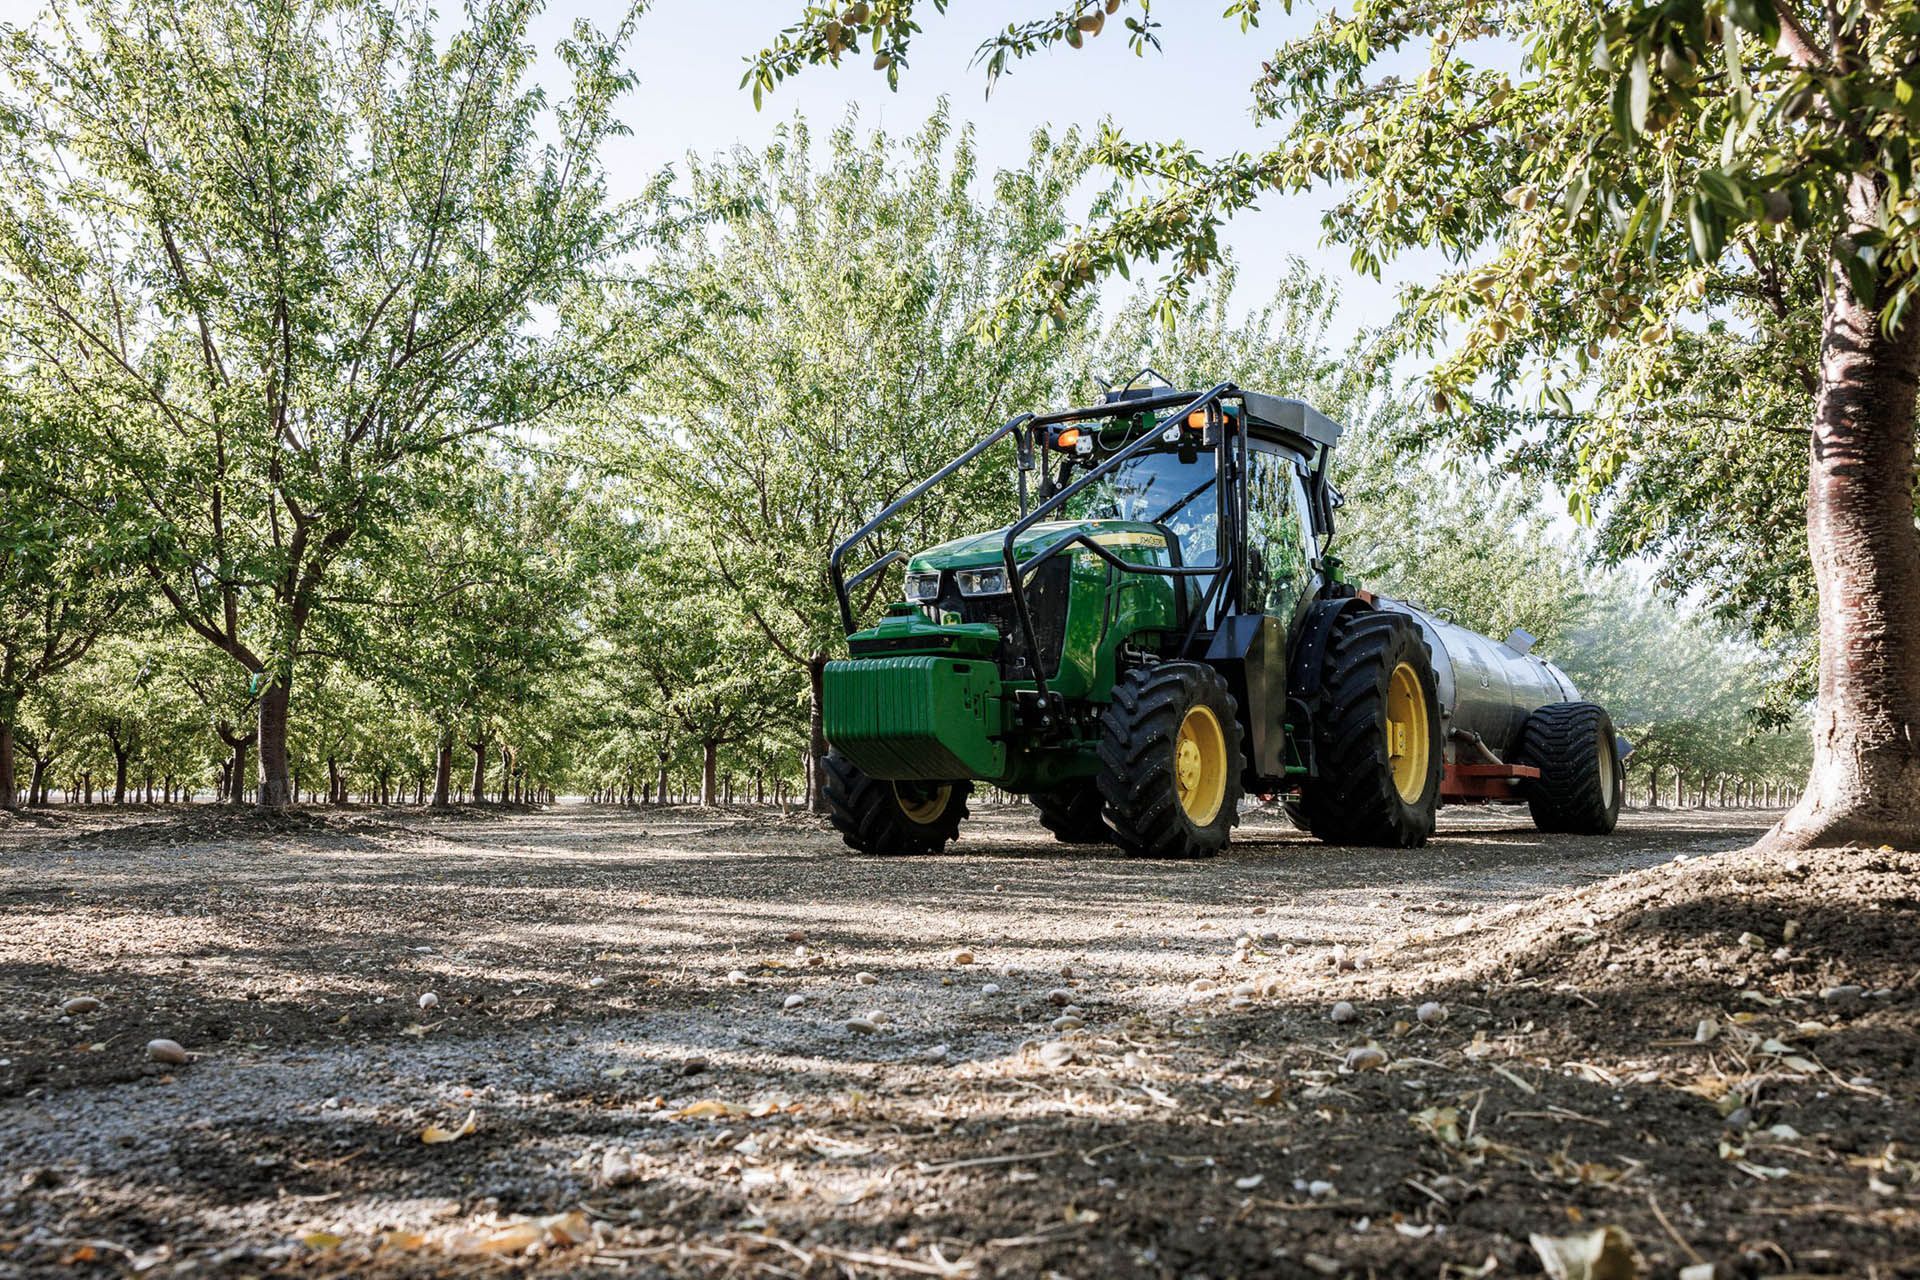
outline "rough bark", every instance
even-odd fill
[[[808,663],[810,690],[810,728],[808,772],[808,802],[811,810],[818,813],[826,812],[826,801],[824,791],[824,769],[820,766],[829,749],[824,732],[824,672],[828,659],[825,653],[814,653]]]
[[[1845,272],[1836,269],[1824,319],[1819,386],[1812,429],[1808,500],[1809,538],[1820,603],[1818,691],[1813,730],[1814,758],[1805,792],[1763,843],[1776,847],[1807,848],[1863,842],[1920,850],[1920,536],[1914,516],[1915,396],[1920,379],[1920,317],[1909,316],[1898,332],[1886,332],[1871,301],[1855,296]],[[1849,197],[1856,229],[1871,226],[1878,193],[1872,178],[1856,177]]]
[[[15,768],[14,732],[10,719],[0,718],[0,810],[13,810],[17,807]]]
[[[436,760],[432,806],[438,810],[449,806],[453,743],[451,733],[444,733],[439,743]]]
[[[485,802],[486,797],[485,788],[487,767],[486,742],[484,738],[480,741],[468,743],[473,752],[474,760],[471,784],[471,793],[476,804]]]
[[[703,754],[701,791],[700,802],[704,807],[713,807],[718,803],[717,786],[717,742],[710,739],[703,742]]]
[[[274,679],[269,682],[259,697],[257,728],[258,758],[258,790],[256,801],[258,807],[272,809],[284,808],[293,803],[290,761],[288,749],[288,720],[290,691],[284,680]]]

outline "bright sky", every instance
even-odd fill
[[[1051,10],[1051,0],[964,0],[940,18],[930,3],[898,94],[859,56],[839,68],[812,68],[777,88],[759,112],[740,83],[745,60],[799,14],[802,0],[658,0],[640,25],[631,60],[641,80],[623,108],[634,133],[609,156],[614,177],[635,191],[653,172],[691,152],[707,154],[762,142],[776,124],[798,110],[818,127],[835,123],[855,103],[864,125],[908,133],[925,120],[943,94],[951,99],[956,120],[977,126],[983,169],[1019,165],[1035,127],[1093,129],[1107,116],[1140,140],[1182,139],[1209,155],[1256,149],[1272,136],[1251,122],[1249,89],[1265,54],[1310,19],[1310,12],[1288,17],[1272,6],[1272,17],[1256,31],[1242,36],[1237,23],[1218,19],[1219,0],[1186,0],[1160,5],[1165,51],[1134,57],[1118,21],[1078,52],[1062,47],[1016,64],[986,99],[984,71],[969,64],[980,41],[1011,22]],[[1437,255],[1412,256],[1391,265],[1384,283],[1354,275],[1343,249],[1322,246],[1319,217],[1333,197],[1321,191],[1309,197],[1272,196],[1228,226],[1225,237],[1242,269],[1242,302],[1255,303],[1296,254],[1343,284],[1339,338],[1390,315],[1397,283],[1429,276],[1441,265]],[[576,16],[610,29],[623,8],[619,0],[560,0],[536,34],[546,49]]]

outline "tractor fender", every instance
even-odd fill
[[[1318,713],[1326,648],[1337,622],[1349,613],[1373,612],[1371,604],[1358,595],[1341,598],[1324,599],[1312,605],[1301,628],[1289,666],[1289,691],[1311,716]]]

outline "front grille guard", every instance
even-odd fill
[[[1222,382],[1196,397],[1175,393],[1140,397],[1042,415],[1024,413],[1011,418],[925,481],[895,501],[835,549],[828,563],[845,634],[856,632],[850,592],[891,565],[910,557],[904,550],[890,551],[848,578],[843,569],[847,553],[903,509],[1004,438],[1022,431],[1070,422],[1125,416],[1183,405],[1163,421],[1183,424],[1195,412],[1207,411],[1210,420],[1223,426],[1216,437],[1217,477],[1230,475],[1231,434],[1223,427],[1232,420],[1214,409],[1239,390],[1232,382]],[[1097,480],[1158,440],[1160,431],[1146,432],[1069,485],[1047,496],[1008,529],[1003,541],[1002,555],[1026,652],[1037,653],[1037,637],[1026,595],[1026,576],[1043,562],[1078,545],[1123,572],[1182,578],[1222,575],[1228,567],[1217,555],[1212,565],[1143,565],[1122,559],[1083,532],[1075,532],[1047,545],[1023,562],[1014,550],[1021,534]],[[1038,699],[1045,706],[1048,694],[1045,677],[1036,663],[1032,674]],[[1234,546],[1238,527],[1221,530],[1216,546]],[[1030,438],[1016,437],[1023,465],[1032,459]],[[1230,522],[1237,517],[1237,503],[1222,504]],[[1217,577],[1207,593],[1211,597],[1222,579]],[[1025,468],[1021,472],[1023,500]]]

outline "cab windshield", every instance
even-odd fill
[[[1136,455],[1064,504],[1065,515],[1080,520],[1116,519],[1165,525],[1180,544],[1182,564],[1207,565],[1216,560],[1218,515],[1215,481],[1215,456],[1210,449],[1190,453],[1191,461],[1183,461],[1177,449],[1169,448]],[[1076,478],[1070,472],[1062,482]]]

